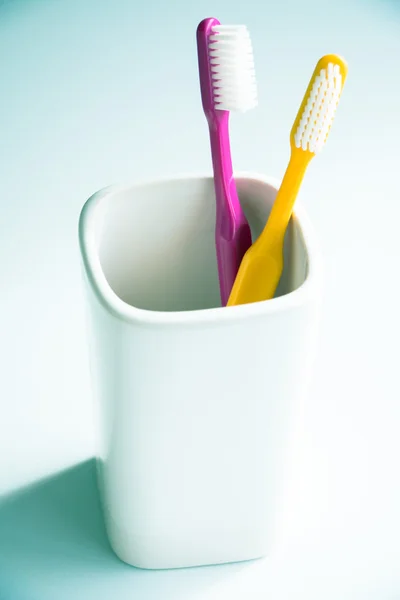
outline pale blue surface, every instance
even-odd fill
[[[340,0],[328,4],[314,0],[273,2],[220,0],[189,3],[145,2],[138,9],[136,0],[7,0],[0,3],[0,224],[1,338],[0,494],[7,494],[0,502],[0,600],[197,599],[395,600],[400,597],[400,489],[398,473],[400,405],[399,354],[400,304],[398,224],[400,215],[399,152],[400,122],[400,7],[396,1]],[[247,23],[255,51],[260,107],[251,113],[232,116],[232,141],[235,170],[251,170],[281,177],[288,159],[290,127],[317,59],[328,51],[342,53],[349,62],[349,77],[328,144],[311,166],[300,195],[315,225],[326,259],[326,303],[316,381],[294,440],[296,457],[284,515],[285,530],[281,549],[268,560],[241,565],[163,573],[140,572],[121,563],[109,550],[99,510],[92,463],[93,445],[76,223],[82,204],[92,192],[115,181],[141,179],[210,169],[207,131],[200,105],[194,34],[197,23],[205,16],[215,16],[225,23]],[[25,486],[55,472],[50,480]]]

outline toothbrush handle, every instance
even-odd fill
[[[274,297],[283,270],[283,249],[285,233],[292,213],[294,203],[308,164],[313,155],[311,154],[300,153],[295,150],[292,155],[268,219],[263,231],[244,258],[236,279],[228,302],[228,306],[268,300]]]
[[[233,175],[228,126],[229,116],[229,111],[221,111],[218,118],[210,123],[210,138],[214,176],[214,181],[216,200],[216,222],[215,239],[221,299],[222,306],[226,305],[242,259],[247,250],[251,245],[251,232],[239,200]]]

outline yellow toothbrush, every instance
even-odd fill
[[[321,58],[317,64],[307,89],[290,134],[291,157],[269,217],[262,233],[244,255],[228,301],[227,306],[256,302],[273,298],[283,270],[283,244],[286,231],[300,186],[309,162],[323,147],[327,139],[347,73],[347,64],[341,57],[331,54]]]

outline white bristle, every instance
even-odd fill
[[[294,137],[296,147],[315,153],[319,152],[322,148],[327,138],[331,124],[332,124],[342,88],[342,78],[339,65],[331,63],[329,63],[327,69],[322,69],[315,79]]]
[[[253,53],[251,41],[247,28],[243,25],[217,25],[212,28],[213,34],[209,36],[209,49],[215,109],[244,112],[257,106],[257,89],[255,75]]]

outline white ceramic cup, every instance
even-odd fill
[[[311,370],[311,359],[316,342],[321,273],[320,258],[308,220],[299,207],[289,225],[285,242],[285,267],[275,299],[269,301],[221,309],[214,243],[215,200],[212,177],[187,177],[132,186],[107,188],[95,194],[86,202],[80,217],[80,243],[89,300],[91,331],[91,354],[96,400],[99,484],[109,539],[117,555],[125,562],[144,568],[171,568],[246,560],[266,555],[273,540],[284,472],[283,466],[288,430],[294,402],[304,393]],[[256,239],[264,225],[276,193],[276,183],[268,178],[245,174],[237,177],[238,193]]]

